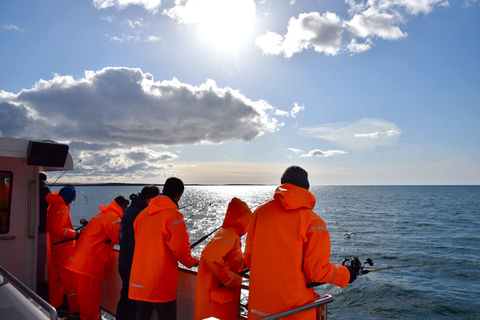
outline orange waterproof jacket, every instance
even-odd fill
[[[113,249],[114,244],[119,244],[119,234],[121,218],[123,215],[123,209],[114,200],[107,206],[99,206],[101,212],[91,218],[77,242],[75,247],[75,251],[70,257],[66,267],[68,269],[75,272],[96,278],[105,279],[105,269],[109,256]]]
[[[76,235],[76,232],[73,228],[70,216],[70,207],[66,205],[62,197],[58,196],[58,193],[50,193],[45,198],[49,205],[47,215],[46,229],[50,236],[50,247],[52,260],[67,260],[70,255],[73,251],[75,244],[75,240],[70,241],[55,245],[57,242],[69,239],[74,239]]]
[[[135,238],[136,242],[130,278],[129,293],[129,299],[152,302],[170,302],[177,298],[178,261],[190,269],[199,261],[191,255],[189,238],[183,216],[174,202],[168,196],[160,195],[151,200],[147,208],[138,215],[134,223]]]
[[[259,207],[254,213],[248,232],[244,257],[247,265],[250,269],[249,309],[248,318],[255,319],[301,306],[315,300],[317,296],[312,288],[307,288],[306,284],[311,281],[329,283],[342,287],[348,284],[351,275],[346,267],[330,264],[330,238],[324,221],[312,211],[316,202],[315,198],[308,190],[286,183],[276,189],[274,199]],[[310,310],[287,319],[315,319],[315,310]]]
[[[246,203],[237,198],[233,198],[230,203],[222,226],[211,241],[202,252],[196,282],[194,320],[205,319],[211,317],[215,317],[223,320],[238,319],[240,299],[240,288],[242,281],[242,277],[237,274],[245,268],[242,255],[240,237],[246,233],[252,214]],[[224,287],[219,288],[220,283],[223,283]]]

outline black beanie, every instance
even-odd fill
[[[288,183],[301,187],[308,190],[309,188],[308,173],[302,168],[298,166],[289,166],[291,167],[287,168],[281,178],[281,184]]]

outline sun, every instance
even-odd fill
[[[255,18],[255,4],[253,0],[196,0],[202,3],[197,8],[198,19],[198,23],[201,33],[206,40],[222,50],[235,51],[246,42],[250,35],[252,30]]]

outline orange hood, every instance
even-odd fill
[[[58,192],[54,192],[56,193],[50,193],[45,196],[45,198],[48,204],[51,205],[61,205],[65,206],[66,205],[64,199],[58,195]]]
[[[285,183],[277,188],[275,192],[274,199],[280,202],[283,207],[288,210],[294,210],[302,208],[306,208],[312,210],[315,206],[316,200],[312,193],[305,189],[294,185],[289,183]]]
[[[123,216],[123,210],[121,206],[117,204],[115,200],[114,200],[107,206],[100,206],[99,209],[102,212],[107,212],[112,211],[116,213],[121,217]]]
[[[230,201],[222,226],[224,228],[234,228],[238,234],[240,236],[244,235],[247,231],[252,215],[251,211],[246,203],[235,197]]]
[[[161,211],[167,210],[168,209],[172,209],[177,210],[178,208],[177,206],[172,199],[167,196],[163,195],[158,195],[158,196],[152,199],[149,204],[147,208],[148,212],[149,215],[153,215]]]

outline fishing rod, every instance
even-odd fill
[[[211,205],[212,205],[212,202],[208,203],[207,205],[200,209],[195,212],[187,218],[184,220],[186,221],[193,217],[194,215],[199,213],[200,212],[204,210]]]
[[[192,203],[188,205],[186,205],[184,206],[179,208],[179,210],[181,210],[189,207],[195,204],[196,203]]]
[[[54,184],[55,186],[55,184],[68,170],[69,169],[65,170],[52,184],[48,187],[51,188]],[[75,165],[76,165],[82,161],[81,158],[79,161],[74,164]]]
[[[84,219],[82,219],[81,218],[80,223],[82,225],[75,229],[76,232],[79,231],[83,230],[87,225],[88,223],[88,221]],[[57,245],[63,243],[71,241],[76,240],[76,238],[71,238],[69,239],[63,240],[53,243],[53,245]]]
[[[191,249],[195,248],[195,247],[206,239],[212,234],[219,230],[222,227],[220,226],[208,234],[204,236],[191,245]],[[259,206],[261,204],[259,204],[251,208],[250,211],[255,208]]]
[[[344,266],[352,268],[358,276],[365,275],[371,272],[373,272],[397,268],[414,267],[413,265],[395,266],[388,265],[387,267],[375,269],[364,269],[366,265],[373,266],[374,264],[371,258],[367,258],[363,265],[360,261],[358,257],[354,257],[350,259],[344,259],[342,262],[342,266]],[[306,284],[307,288],[311,288],[317,286],[325,284],[326,283],[315,282],[311,282]]]

